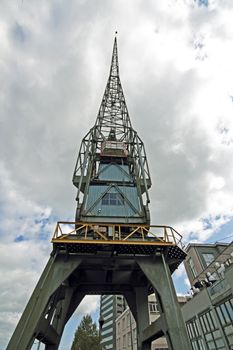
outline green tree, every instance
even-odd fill
[[[90,315],[86,314],[82,319],[76,331],[71,349],[72,350],[101,350],[99,332],[96,325],[93,321]]]

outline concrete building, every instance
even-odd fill
[[[116,319],[116,350],[137,350],[137,334],[136,323],[128,306],[123,313]],[[160,317],[159,308],[154,294],[151,294],[148,298],[148,306],[150,318],[150,323],[152,323]],[[165,337],[162,337],[152,342],[151,350],[163,350],[168,349],[168,346]],[[187,302],[186,297],[178,297],[179,303],[182,304]]]
[[[136,323],[128,307],[127,307],[123,313],[116,319],[116,350],[137,350],[137,336]],[[154,293],[148,297],[148,304],[150,319],[150,323],[154,322],[159,316],[159,311],[157,302]],[[163,337],[157,340],[152,342],[151,350],[162,350],[168,349],[166,339]]]
[[[186,250],[187,256],[185,263],[185,267],[194,292],[193,298],[182,307],[182,313],[188,332],[189,337],[193,350],[233,350],[233,241],[230,245],[221,243],[212,245],[208,244],[189,244]]]
[[[115,350],[116,338],[116,325],[115,321],[118,316],[122,314],[125,309],[125,301],[122,295],[102,295],[100,300],[100,304],[101,316],[104,322],[102,327],[101,330],[101,345],[103,350],[106,350],[111,349]]]

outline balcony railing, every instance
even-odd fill
[[[157,225],[148,225],[126,224],[114,224],[82,222],[58,222],[52,239],[52,242],[64,241],[66,238],[71,243],[79,240],[90,241],[97,240],[105,243],[118,242],[125,243],[130,242],[136,244],[142,242],[150,244],[173,245],[179,246],[182,250],[184,248],[182,241],[182,237],[176,230],[169,226]]]
[[[229,284],[226,279],[222,279],[216,282],[210,287],[208,287],[208,291],[211,298],[215,298],[222,294],[226,292],[231,288]]]

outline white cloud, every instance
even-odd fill
[[[175,271],[174,276],[175,277],[177,277],[178,278],[183,276],[185,272],[184,264],[180,264],[182,265],[179,265],[178,269]]]
[[[86,295],[83,300],[77,310],[76,309],[76,314],[83,316],[83,315],[87,314],[91,314],[91,313],[96,311],[99,306],[100,297],[97,295]]]
[[[0,348],[5,348],[6,344],[9,339],[20,316],[33,290],[49,256],[48,241],[46,245],[35,241],[33,242],[27,242],[0,244],[0,261],[1,267],[0,276],[1,280],[0,293]]]
[[[50,209],[41,207],[33,201],[23,197],[16,185],[2,164],[0,164],[0,194],[1,198],[0,205],[0,215],[1,221],[0,234],[1,238],[0,245],[0,277],[1,281],[0,290],[0,348],[5,348],[7,341],[12,333],[16,323],[19,319],[22,312],[48,259],[51,247],[50,248],[49,239],[52,234],[51,229],[54,225]]]

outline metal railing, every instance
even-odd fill
[[[176,245],[183,249],[184,247],[182,243],[182,236],[174,229],[170,226],[158,225],[125,224],[111,224],[101,223],[79,222],[61,222],[57,222],[57,223],[53,237],[52,242],[59,240],[69,239],[70,241],[85,240],[89,241],[94,240],[108,241],[135,242],[161,243],[162,244],[166,243]]]
[[[217,296],[222,294],[227,291],[231,288],[227,280],[223,279],[221,279],[213,284],[213,286],[210,286],[208,289],[208,291],[211,297],[217,297]]]

